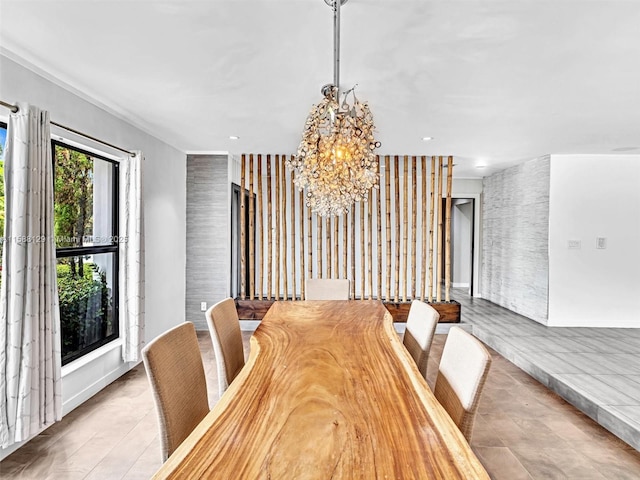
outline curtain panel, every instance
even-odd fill
[[[143,200],[143,169],[144,157],[142,153],[138,151],[121,162],[121,192],[120,203],[122,212],[120,230],[124,241],[120,243],[120,253],[122,261],[120,272],[121,307],[120,312],[122,340],[123,344],[122,353],[124,362],[137,362],[141,360],[140,352],[144,345],[145,299],[145,281],[144,270],[145,266]]]
[[[4,172],[5,178],[5,228],[4,232],[2,282],[0,297],[0,446],[7,447],[14,443],[26,440],[62,417],[60,329],[54,236],[53,177],[49,114],[33,106],[20,103],[18,113],[11,114],[8,125]]]

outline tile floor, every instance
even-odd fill
[[[552,374],[542,375],[546,367],[556,365],[547,355],[590,352],[562,352],[563,346],[555,341],[559,332],[548,331],[488,302],[457,295],[456,299],[462,303],[463,320],[479,334],[505,351],[503,355],[492,350],[493,362],[481,401],[471,445],[492,478],[498,480],[538,479],[621,480],[640,478],[640,453],[619,439],[512,363],[509,356],[519,361],[542,378],[554,378]],[[160,465],[159,442],[154,408],[144,369],[139,365],[0,463],[0,479],[64,480],[77,479],[148,479]],[[201,332],[200,339],[212,404],[217,401],[217,378],[211,342],[206,332]],[[436,335],[429,361],[428,382],[433,385],[446,335]],[[592,349],[604,349],[597,337],[574,331],[571,340],[584,344],[575,337],[587,337]],[[588,372],[576,372],[567,366],[568,372],[559,375],[590,376]],[[519,332],[530,339],[520,342],[514,338]],[[244,340],[247,353],[250,332],[244,332]],[[538,352],[538,345],[544,345],[553,351]],[[543,359],[545,368],[535,365],[537,359]],[[621,394],[630,396],[623,382]],[[629,405],[617,405],[623,409]]]
[[[581,328],[547,327],[485,300],[470,298],[459,291],[451,296],[461,303],[461,321],[473,326],[472,332],[485,343],[519,367],[636,449],[640,451],[640,329],[616,328]]]

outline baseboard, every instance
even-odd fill
[[[119,367],[113,370],[86,387],[70,398],[63,401],[63,417],[98,393],[103,389],[133,368],[136,364],[122,363]]]

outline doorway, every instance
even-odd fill
[[[452,198],[451,203],[451,209],[450,213],[451,217],[450,245],[451,251],[451,287],[465,289],[471,295],[473,295],[474,289],[474,222],[475,202],[475,198]],[[446,218],[446,203],[443,198],[442,209],[443,220]],[[443,228],[442,237],[442,245],[444,246],[446,241],[445,236],[446,234]],[[444,265],[442,265],[441,278],[445,279],[444,272]]]

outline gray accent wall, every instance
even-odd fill
[[[483,182],[481,297],[546,325],[548,317],[549,259],[549,217],[550,161],[549,156],[544,156],[504,170],[485,178]]]
[[[192,321],[198,330],[208,330],[204,314],[201,310],[201,302],[207,302],[207,307],[229,295],[230,249],[229,231],[230,215],[230,189],[228,159],[228,155],[187,155],[187,181],[186,247],[186,292],[185,299],[186,321]]]

